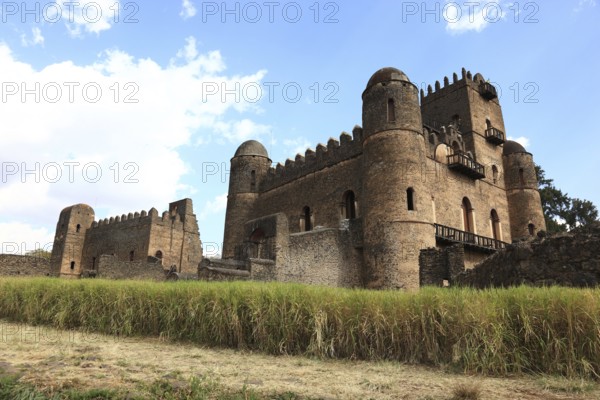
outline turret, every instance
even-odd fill
[[[85,204],[78,204],[66,208],[61,211],[57,226],[51,258],[51,267],[53,275],[58,276],[76,278],[80,277],[82,272],[82,255],[86,232],[91,227],[95,217],[94,210],[89,206]]]
[[[503,152],[505,176],[505,183],[509,209],[511,232],[512,240],[516,240],[534,237],[536,233],[546,228],[540,195],[538,189],[538,185],[534,162],[531,154],[527,152],[523,146],[516,142],[512,141],[507,141],[504,145]]]
[[[402,71],[394,68],[385,68],[376,72],[370,79],[362,96],[363,102],[363,204],[365,283],[368,288],[418,288],[418,257],[420,249],[435,246],[435,235],[430,193],[427,188],[424,164],[426,150],[417,88]]]
[[[251,219],[254,205],[258,198],[260,185],[271,165],[271,161],[265,148],[259,141],[249,140],[240,145],[231,161],[230,176],[222,256],[223,259],[233,258],[242,256],[235,251],[247,238],[243,237],[243,227],[246,222]]]

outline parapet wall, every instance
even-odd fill
[[[494,287],[506,287],[524,284],[536,286],[558,285],[576,287],[592,287],[600,285],[600,223],[593,226],[576,230],[572,233],[558,235],[526,242],[521,242],[511,245],[488,258],[471,270],[466,271],[457,277],[457,284],[479,288]]]
[[[31,256],[6,254],[0,254],[0,276],[50,276],[50,261],[44,258]]]
[[[98,268],[94,271],[97,277],[105,279],[119,279],[146,280],[165,281],[167,272],[159,262],[137,261],[120,261],[117,257],[109,255],[102,255],[99,257]]]
[[[104,231],[122,228],[129,228],[138,225],[143,225],[158,224],[156,225],[174,224],[176,228],[183,229],[183,222],[180,214],[175,214],[172,216],[168,211],[164,211],[159,217],[158,211],[154,208],[151,208],[147,213],[144,209],[140,212],[130,213],[119,216],[102,219],[94,222],[89,230],[95,230]]]
[[[352,158],[362,154],[362,128],[356,126],[353,130],[353,135],[343,132],[340,136],[339,141],[332,138],[328,141],[327,146],[321,144],[317,145],[316,150],[307,149],[304,156],[297,154],[295,160],[288,159],[283,166],[280,162],[275,168],[270,168],[261,184],[261,191],[266,191],[290,182],[303,176]]]

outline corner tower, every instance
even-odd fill
[[[540,230],[546,230],[545,220],[541,203],[541,198],[538,189],[538,184],[532,155],[526,151],[524,147],[518,143],[513,141],[508,141],[504,144],[503,151],[506,189],[509,209],[511,236],[514,240],[529,238],[536,235]]]
[[[266,149],[259,141],[249,140],[240,145],[231,161],[230,178],[224,232],[222,259],[230,259],[242,255],[236,254],[236,248],[244,242],[243,231],[244,223],[251,219],[254,205],[259,195],[260,184],[266,175],[271,163]]]
[[[78,204],[66,208],[62,210],[57,224],[55,237],[51,257],[51,265],[52,275],[57,276],[73,278],[77,278],[81,276],[82,270],[82,254],[87,230],[91,227],[95,217],[94,210],[89,206],[85,204]]]
[[[364,204],[363,208],[365,283],[368,288],[403,288],[414,289],[419,287],[418,257],[420,249],[436,246],[430,193],[427,186],[425,168],[426,152],[421,113],[417,88],[402,71],[394,68],[382,68],[371,77],[363,94],[363,192]]]

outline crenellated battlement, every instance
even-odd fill
[[[135,212],[98,220],[93,222],[90,229],[118,229],[121,227],[129,227],[137,225],[156,224],[171,224],[184,226],[183,225],[182,215],[175,213],[170,213],[166,210],[160,216],[157,209],[153,207],[148,211]]]
[[[338,140],[330,138],[326,145],[320,143],[316,146],[316,150],[309,148],[305,151],[304,155],[297,154],[294,160],[288,158],[284,164],[278,163],[275,167],[271,167],[267,172],[267,174],[262,183],[261,190],[266,191],[290,182],[306,175],[331,166],[343,161],[354,157],[362,153],[363,129],[359,126],[355,126],[351,135],[343,131]]]
[[[433,88],[431,84],[427,86],[427,91],[420,89],[420,97],[421,103],[431,101],[439,98],[458,88],[467,85],[471,85],[475,90],[480,90],[481,84],[486,82],[486,81],[481,73],[477,73],[474,75],[469,71],[462,67],[460,80],[457,73],[453,73],[452,78],[452,83],[446,75],[443,79],[443,87],[439,80],[435,82]]]

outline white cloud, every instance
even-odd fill
[[[180,13],[180,16],[184,19],[188,19],[193,17],[196,15],[197,11],[192,1],[188,0],[183,0],[182,5],[182,9]]]
[[[31,39],[27,38],[27,34],[21,34],[21,44],[25,47],[38,45],[42,45],[43,46],[45,40],[44,37],[41,32],[41,29],[37,27],[33,27],[32,32]]]
[[[50,251],[52,246],[54,233],[45,228],[37,228],[27,224],[17,222],[15,223],[0,223],[0,254],[23,254],[38,249],[42,249]]]
[[[530,142],[529,138],[523,136],[515,138],[509,136],[508,139],[516,142],[520,144],[527,149],[529,148]]]
[[[450,34],[460,34],[471,31],[481,32],[490,24],[499,22],[504,19],[507,12],[506,8],[501,5],[502,1],[493,1],[487,0],[479,2],[465,2],[463,3],[446,0],[446,5],[441,9],[444,20],[447,22],[446,29]]]
[[[212,200],[207,201],[202,209],[199,214],[198,219],[201,221],[205,220],[210,215],[222,213],[226,210],[227,203],[227,199],[228,193],[224,193],[217,196]]]
[[[588,7],[595,7],[596,5],[596,0],[579,0],[578,4],[574,10],[575,12],[579,12],[583,10]]]
[[[75,37],[82,36],[82,29],[87,33],[94,33],[98,35],[102,31],[110,29],[114,23],[123,23],[125,18],[130,22],[136,21],[137,7],[137,3],[134,2],[128,3],[128,9],[124,10],[121,6],[119,0],[90,0],[68,1],[59,0],[61,1],[54,1],[54,6],[48,8],[48,15],[46,18],[52,21],[58,20],[64,22],[71,36]]]
[[[169,202],[189,195],[192,191],[180,181],[190,168],[182,158],[180,150],[218,132],[233,141],[261,134],[266,128],[244,116],[237,118],[235,112],[254,111],[253,106],[216,96],[203,98],[204,82],[234,83],[240,81],[261,81],[264,71],[242,76],[227,76],[221,54],[217,51],[200,54],[195,48],[195,40],[189,39],[182,56],[163,67],[150,58],[137,59],[126,52],[115,50],[105,51],[94,64],[80,65],[67,61],[50,64],[39,70],[27,63],[16,60],[8,46],[0,42],[0,68],[3,72],[3,81],[0,93],[3,143],[0,152],[0,234],[9,237],[8,224],[16,222],[53,228],[61,209],[75,203],[86,203],[95,208],[98,218],[156,207],[162,212]]]
[[[221,137],[232,143],[241,143],[250,139],[258,139],[269,132],[271,128],[267,125],[258,124],[248,119],[242,119],[244,120],[234,122],[228,121],[217,122],[215,125],[215,129]],[[217,143],[222,141],[217,139]]]
[[[284,139],[283,144],[288,151],[289,149],[289,153],[294,155],[292,158],[295,158],[295,154],[300,154],[303,156],[308,148],[312,145],[305,137],[299,137],[294,139]]]

